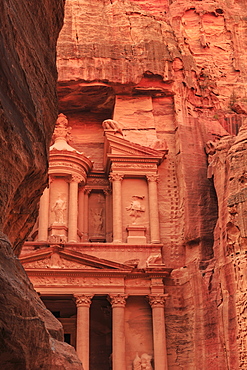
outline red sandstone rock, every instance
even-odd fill
[[[94,152],[103,145],[99,127],[101,119],[112,118],[118,121],[125,136],[141,144],[157,139],[165,139],[168,144],[169,152],[166,162],[159,167],[160,182],[159,195],[161,239],[164,244],[164,262],[175,269],[167,289],[170,295],[166,309],[168,352],[168,363],[171,368],[201,369],[214,368],[245,368],[244,351],[236,338],[239,327],[243,337],[242,317],[238,311],[244,296],[239,297],[235,283],[240,278],[234,274],[233,266],[242,269],[245,264],[243,255],[238,257],[233,252],[232,265],[226,255],[226,231],[234,243],[239,237],[236,227],[227,221],[228,213],[224,199],[227,189],[224,166],[217,169],[216,188],[220,214],[214,237],[213,233],[217,218],[217,199],[212,181],[207,178],[207,161],[205,153],[206,142],[227,135],[236,134],[243,121],[246,95],[246,6],[244,1],[214,1],[178,0],[167,2],[141,0],[123,1],[67,1],[65,25],[59,39],[58,52],[59,90],[63,97],[60,108],[69,114],[72,100],[77,107],[84,87],[72,97],[70,93],[73,85],[98,81],[111,88],[111,102],[116,94],[115,106],[110,108],[112,117],[100,116],[100,110],[95,97],[97,113],[92,108],[71,115],[72,129],[76,134],[74,145],[79,149],[83,131],[88,139],[97,129],[98,137],[94,136]],[[82,142],[86,152],[93,151],[85,138]],[[98,154],[97,167],[103,168]],[[66,107],[65,101],[72,98]],[[220,230],[222,222],[225,231]]]
[[[22,244],[32,228],[37,215],[37,204],[47,181],[47,153],[57,113],[55,52],[57,36],[62,25],[64,2],[50,0],[45,2],[5,0],[0,4],[0,48],[1,52],[0,65],[0,115],[1,119],[0,130],[0,156],[1,178],[0,204],[0,366],[4,369],[80,369],[81,364],[72,348],[63,343],[63,332],[60,324],[43,305],[33,288],[20,263],[14,254],[9,239],[17,256],[19,254]]]

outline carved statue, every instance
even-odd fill
[[[132,198],[133,199],[130,205],[131,206],[126,207],[126,210],[129,211],[130,211],[130,216],[133,217],[133,221],[132,224],[136,224],[137,218],[140,217],[143,212],[145,212],[145,207],[141,205],[141,202],[139,201],[144,199],[144,196],[133,195]]]
[[[66,209],[66,201],[62,199],[60,195],[59,194],[58,198],[55,203],[53,207],[52,208],[53,213],[54,211],[55,217],[55,222],[61,224],[65,223],[64,222],[64,212]]]
[[[141,370],[142,368],[141,363],[141,359],[138,354],[137,352],[136,355],[136,356],[134,360],[133,361],[133,370]]]
[[[152,356],[149,355],[145,353],[142,354],[140,358],[137,352],[134,360],[133,361],[133,370],[153,370],[153,368],[151,364]]]
[[[104,130],[114,131],[114,135],[116,133],[121,133],[119,134],[123,135],[122,130],[119,126],[118,122],[114,120],[110,119],[106,119],[108,120],[104,120],[102,124]]]
[[[91,210],[93,222],[93,227],[94,235],[98,235],[102,233],[103,227],[103,208],[97,208],[92,210]]]
[[[161,253],[154,255],[150,255],[146,261],[147,268],[150,264],[161,264],[162,262],[162,258]]]
[[[61,112],[58,116],[55,126],[55,129],[53,135],[53,140],[56,140],[61,138],[66,140],[67,142],[71,141],[71,127],[68,127],[68,120],[66,116],[62,113]]]
[[[151,363],[152,358],[153,357],[145,353],[143,355],[142,353],[141,360],[141,369],[144,370],[153,370]]]

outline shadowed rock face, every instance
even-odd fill
[[[38,201],[47,181],[47,152],[57,114],[56,87],[56,71],[55,58],[56,42],[63,20],[64,0],[30,1],[21,1],[7,0],[0,3],[0,141],[0,166],[1,170],[0,181],[0,326],[0,367],[4,369],[80,369],[81,365],[73,348],[62,342],[63,336],[61,325],[45,307],[39,299],[14,253],[18,255],[22,244],[35,221]]]
[[[56,101],[56,76],[55,55],[56,41],[63,19],[63,0],[57,2],[53,1],[47,1],[42,5],[38,6],[33,0],[27,4],[21,2],[5,1],[1,3],[1,25],[0,46],[1,50],[0,73],[1,90],[0,95],[0,109],[1,125],[0,129],[1,147],[0,159],[1,165],[0,222],[1,231],[7,234],[17,254],[19,253],[19,247],[29,231],[36,217],[37,203],[47,180],[47,151],[57,114]]]

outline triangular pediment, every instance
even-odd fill
[[[25,269],[78,269],[82,270],[86,269],[95,270],[105,269],[114,270],[118,270],[122,271],[131,270],[130,266],[129,266],[112,261],[99,258],[91,255],[85,254],[72,250],[68,248],[65,249],[61,247],[57,246],[53,246],[42,249],[23,256],[19,258]]]
[[[141,145],[137,143],[126,140],[123,136],[114,134],[106,131],[105,135],[106,139],[105,150],[106,155],[122,156],[129,157],[134,157],[132,156],[143,158],[143,157],[152,158],[156,158],[160,163],[164,158],[168,151],[166,147],[160,148],[159,150],[149,147]]]

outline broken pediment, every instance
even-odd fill
[[[164,160],[166,155],[168,152],[166,142],[161,142],[158,140],[155,141],[152,146],[144,146],[140,144],[126,140],[120,131],[116,129],[105,129],[104,133],[105,133],[104,161],[104,164],[108,172],[113,162],[122,162],[127,163],[129,162],[131,167],[135,163],[142,162],[149,163],[153,163],[156,167]]]
[[[100,269],[121,270],[127,271],[133,269],[129,266],[108,260],[102,259],[91,255],[85,254],[69,249],[65,249],[58,246],[54,246],[52,247],[48,247],[44,249],[33,252],[20,258],[20,260],[23,265],[25,269],[42,269],[46,268],[55,269],[82,269],[80,270],[89,269],[93,269],[98,270]]]

